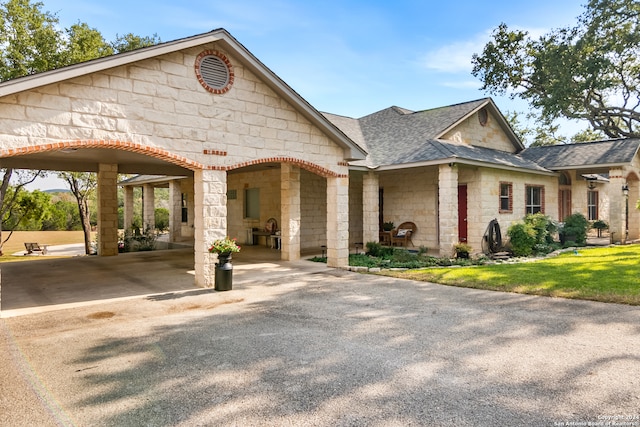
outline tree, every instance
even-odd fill
[[[20,193],[24,186],[31,183],[40,176],[45,175],[40,171],[24,171],[20,170],[16,171],[9,168],[1,168],[2,178],[0,185],[0,256],[3,255],[2,247],[10,237],[15,227],[6,229],[11,232],[4,240],[2,235],[4,219],[12,216],[12,212],[15,211],[15,207],[19,204]],[[10,187],[10,182],[14,175],[17,179],[17,184]],[[23,215],[28,215],[28,212]]]
[[[159,43],[160,39],[155,35],[151,37],[141,37],[130,33],[116,39],[113,43],[106,42],[100,32],[87,24],[78,22],[67,29],[61,29],[57,15],[42,11],[43,3],[29,0],[8,0],[0,4],[0,82],[77,63]],[[90,230],[88,200],[88,194],[95,189],[95,179],[81,173],[65,172],[63,174],[76,198],[85,234],[85,249],[89,254],[90,246]],[[5,200],[9,186],[9,181],[14,174],[12,169],[3,169],[2,182],[0,190],[1,217],[4,218],[6,210],[10,210],[20,193],[19,188],[26,183],[18,182],[16,193],[12,192],[12,200]],[[84,187],[93,182],[93,188]],[[40,172],[35,172],[32,182]],[[2,238],[0,228],[0,243]]]
[[[640,97],[638,92],[640,85],[640,3],[636,0],[590,0],[575,26],[552,31],[536,40],[531,39],[526,31],[510,30],[504,22],[493,32],[492,39],[484,48],[481,55],[474,54],[472,59],[473,69],[472,73],[483,82],[482,88],[494,94],[510,93],[512,97],[519,97],[525,100],[538,111],[542,119],[551,122],[559,118],[587,120],[593,130],[599,131],[611,138],[640,136]]]
[[[98,30],[91,28],[85,23],[78,23],[73,25],[66,31],[68,38],[64,60],[67,65],[83,62],[88,60],[102,57],[112,55],[114,51],[110,44],[105,41],[102,35]]]
[[[43,4],[38,2],[31,4],[29,0],[10,0],[1,5],[0,12],[0,78],[3,81],[59,67],[62,63],[61,46],[63,46],[63,33],[58,29],[59,19],[50,13],[41,11]]]
[[[63,179],[68,183],[71,190],[76,199],[80,216],[82,228],[84,233],[85,253],[90,255],[91,251],[91,229],[90,218],[89,201],[97,186],[97,178],[95,173],[81,172],[59,172],[58,176]]]
[[[129,33],[123,36],[116,35],[116,40],[110,44],[114,51],[118,53],[126,52],[145,47],[151,46],[157,44],[161,42],[160,38],[155,34],[149,37],[142,37]]]

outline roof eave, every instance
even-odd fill
[[[223,30],[215,30],[215,31],[169,42],[163,43],[88,61],[45,72],[34,74],[0,83],[0,96],[6,96],[55,83],[121,66],[128,65],[132,63],[204,44],[222,40],[227,33]]]
[[[630,162],[624,162],[620,163],[607,163],[599,164],[579,165],[557,166],[550,166],[546,168],[555,171],[576,170],[580,170],[585,169],[585,170],[597,168],[597,169],[621,167],[628,166]]]
[[[549,176],[555,176],[558,174],[551,170],[531,169],[515,166],[484,162],[460,158],[455,156],[436,160],[420,162],[400,164],[390,165],[383,165],[376,167],[369,167],[368,170],[387,171],[422,167],[429,166],[438,166],[444,164],[459,164],[467,166],[472,166],[504,170],[515,172],[535,174]]]

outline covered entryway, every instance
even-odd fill
[[[99,256],[117,255],[117,180],[120,173],[184,176],[193,180],[193,225],[195,285],[212,288],[215,259],[207,250],[212,241],[229,234],[227,205],[228,175],[230,171],[262,163],[281,164],[281,193],[283,234],[283,252],[290,260],[299,257],[300,239],[300,170],[311,171],[326,181],[325,228],[328,266],[342,266],[348,263],[348,161],[365,159],[366,152],[338,129],[223,29],[22,78],[0,83],[0,167],[97,172],[98,178],[99,212]]]

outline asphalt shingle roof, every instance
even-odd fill
[[[357,119],[323,113],[325,117],[357,144],[369,153],[366,160],[352,163],[354,165],[372,167],[402,165],[416,163],[463,160],[498,166],[519,168],[532,171],[548,172],[552,170],[574,167],[619,164],[629,164],[634,158],[640,149],[640,139],[622,139],[588,143],[550,146],[529,148],[517,154],[440,139],[444,133],[471,113],[490,102],[489,97],[465,103],[416,112],[394,106]]]
[[[586,143],[535,147],[528,148],[521,153],[522,157],[531,160],[548,169],[557,169],[598,165],[625,164],[630,163],[636,155],[640,146],[640,138],[628,138]]]
[[[546,170],[531,161],[515,154],[438,139],[447,130],[471,113],[489,102],[489,98],[417,112],[394,106],[357,119],[323,113],[329,120],[355,142],[370,153],[366,161],[353,163],[372,167],[425,162],[443,160],[460,159],[542,171]]]

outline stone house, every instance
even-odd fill
[[[630,238],[637,238],[640,221],[634,208],[624,224],[622,183],[628,183],[631,204],[638,200],[638,140],[599,142],[599,155],[589,155],[591,149],[578,147],[525,150],[491,98],[419,112],[392,107],[359,119],[320,113],[223,29],[212,32],[0,83],[0,167],[97,172],[99,256],[117,256],[118,174],[142,174],[148,177],[125,186],[125,219],[132,218],[132,185],[145,187],[145,212],[153,212],[152,188],[161,183],[169,187],[172,241],[193,240],[196,285],[212,286],[215,258],[206,251],[212,241],[227,235],[247,239],[247,230],[261,227],[273,217],[279,226],[282,260],[298,260],[301,252],[326,246],[329,267],[347,265],[350,246],[379,239],[380,221],[413,221],[419,228],[412,241],[448,256],[457,241],[466,241],[479,252],[483,233],[490,219],[497,218],[504,227],[531,211],[542,211],[557,219],[569,211],[591,212],[590,192],[598,191],[598,216],[605,215],[618,237],[628,225]],[[553,150],[572,153],[564,157]],[[148,215],[144,223],[153,224]]]
[[[640,237],[640,213],[635,208],[640,192],[638,184],[640,139],[626,139],[525,149],[492,100],[488,98],[449,106],[416,112],[396,107],[392,107],[358,119],[326,114],[326,117],[369,153],[366,160],[350,162],[350,243],[377,241],[377,234],[383,222],[390,221],[397,225],[406,221],[415,222],[418,230],[411,240],[417,246],[424,246],[444,256],[451,256],[455,243],[466,242],[478,253],[483,249],[485,232],[491,220],[496,219],[503,229],[530,213],[541,212],[560,222],[570,214],[579,212],[592,221],[601,219],[609,223],[613,242],[635,240]],[[628,188],[628,196],[622,191],[624,185]]]

